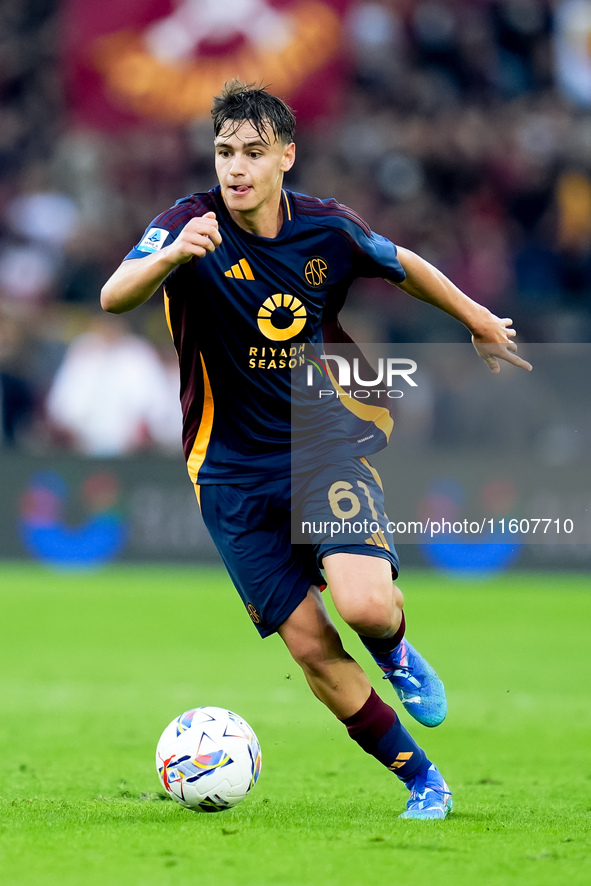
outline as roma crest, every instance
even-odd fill
[[[328,264],[322,257],[315,257],[308,260],[304,268],[304,276],[309,286],[316,288],[322,286],[326,281],[328,274]]]

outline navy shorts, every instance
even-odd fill
[[[199,489],[199,500],[204,521],[252,621],[263,638],[274,633],[304,599],[311,584],[323,588],[326,583],[320,571],[323,557],[331,553],[348,552],[389,559],[395,578],[399,565],[392,534],[388,532],[381,483],[376,472],[365,459],[352,458],[323,468],[313,474],[295,478],[290,477],[251,484],[231,485],[202,485]],[[326,529],[325,533],[311,532],[307,543],[292,543],[292,517],[297,528],[309,522],[313,530]]]

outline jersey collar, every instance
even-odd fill
[[[252,234],[245,230],[235,223],[228,211],[221,192],[221,187],[218,185],[212,190],[217,204],[226,220],[240,236],[254,243],[273,243],[283,239],[289,235],[294,219],[294,210],[290,192],[282,188],[282,198],[284,213],[283,223],[280,230],[275,238],[267,238]]]

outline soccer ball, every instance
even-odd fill
[[[187,711],[173,720],[164,731],[158,743],[156,753],[156,766],[161,783],[169,795],[182,805],[195,811],[218,812],[230,808],[242,801],[258,780],[261,768],[261,749],[255,733],[244,719],[232,712],[218,707],[201,707]]]

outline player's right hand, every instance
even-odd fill
[[[168,249],[169,258],[177,264],[186,263],[195,257],[199,259],[204,257],[207,253],[212,252],[221,244],[222,240],[215,213],[207,212],[204,216],[192,218],[185,226],[174,242]]]

